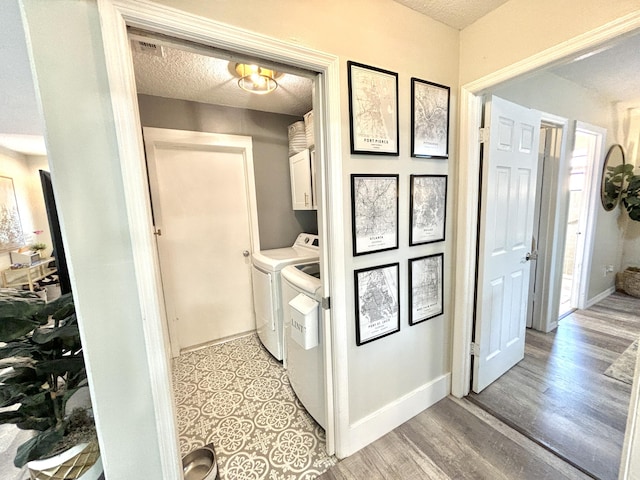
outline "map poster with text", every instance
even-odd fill
[[[360,345],[400,331],[398,290],[399,278],[399,263],[380,266],[357,270],[355,274],[356,306],[356,344]]]
[[[395,174],[389,175],[367,174],[352,174],[351,179],[353,251],[354,256],[398,248],[398,184],[399,176]]]
[[[412,99],[411,110],[412,125],[411,148],[411,156],[427,158],[448,158],[449,117],[450,91],[449,87],[418,79],[412,77],[411,82]]]
[[[445,240],[446,207],[447,193],[447,175],[410,175],[410,246],[441,241]]]
[[[409,260],[410,302],[409,312],[410,312],[409,324],[414,325],[421,322],[443,314],[443,254],[440,253]]]
[[[398,77],[396,73],[349,61],[348,66],[349,108],[350,117],[351,153],[355,153],[386,155],[399,155],[398,100]]]

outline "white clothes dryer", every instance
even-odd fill
[[[277,360],[283,361],[283,315],[281,299],[281,281],[280,272],[285,266],[297,263],[319,261],[319,236],[302,232],[291,247],[266,250],[254,253],[252,257],[252,275],[254,307],[257,333],[263,345]]]

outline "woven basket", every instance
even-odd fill
[[[632,296],[636,297],[640,297],[640,268],[632,267],[628,267],[622,272],[623,288],[626,293]]]
[[[314,121],[313,110],[303,116],[304,120],[305,130],[306,144],[309,148],[315,146],[314,135]]]
[[[289,151],[289,156],[292,156],[298,153],[307,148],[307,144],[305,132],[305,125],[304,121],[299,121],[294,123],[288,127]]]

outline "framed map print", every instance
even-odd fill
[[[412,100],[411,109],[412,126],[411,145],[411,156],[426,158],[448,158],[449,120],[450,92],[449,87],[414,78],[411,78],[411,96]]]
[[[445,240],[447,185],[447,175],[410,175],[410,221],[409,244],[411,246],[441,241]]]
[[[356,342],[358,346],[400,331],[400,325],[398,289],[399,283],[399,263],[390,264],[362,269],[355,271],[356,329]]]
[[[386,175],[372,174],[351,174],[353,256],[394,249],[398,248],[398,185],[399,175],[395,174]]]
[[[398,98],[398,77],[397,73],[392,72],[354,62],[347,61],[348,79],[351,149],[351,154],[399,155]]]
[[[22,226],[18,210],[13,180],[12,178],[0,176],[0,252],[10,251],[24,245],[24,239]]]
[[[409,324],[414,325],[443,314],[443,253],[408,260],[409,262]]]

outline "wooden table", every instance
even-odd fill
[[[30,291],[34,291],[34,283],[56,272],[57,268],[48,268],[47,265],[56,259],[52,257],[48,257],[32,264],[32,265],[14,269],[7,269],[0,272],[2,280],[2,286],[6,288],[20,287],[28,284]]]

